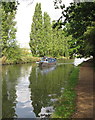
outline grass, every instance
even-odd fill
[[[4,65],[17,64],[31,63],[38,61],[39,61],[40,58],[38,57],[33,57],[33,56],[29,54],[30,55],[26,54],[28,55],[21,55],[20,59],[13,59],[15,58],[11,59],[7,59],[4,55],[1,59],[0,57],[0,64]]]
[[[56,108],[55,111],[51,117],[54,118],[70,118],[75,111],[76,109],[76,93],[75,89],[78,79],[79,72],[79,68],[77,67],[75,67],[70,76],[68,82],[67,86],[65,87],[64,92],[60,97],[56,107],[54,108]]]

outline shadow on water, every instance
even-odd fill
[[[55,65],[48,67],[39,67],[35,68],[38,70],[36,72],[38,73],[39,71],[42,75],[47,74],[52,71],[56,69],[57,66]]]
[[[53,112],[55,108],[54,109],[54,104],[58,99],[64,91],[64,86],[67,84],[69,75],[73,69],[73,65],[71,64],[63,64],[46,68],[40,68],[38,67],[34,64],[24,64],[22,65],[17,65],[3,66],[2,69],[2,79],[3,77],[2,86],[2,102],[3,100],[2,107],[2,114],[3,118],[35,118],[41,116],[41,112],[47,110],[45,111],[49,114],[52,114],[49,112]],[[52,111],[49,111],[50,110]]]

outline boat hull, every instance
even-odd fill
[[[56,62],[48,63],[40,62],[39,65],[41,67],[47,67],[51,66],[56,65]]]
[[[37,64],[41,67],[48,67],[56,64],[57,60],[56,62],[56,58],[51,58],[45,57],[41,59],[41,61],[35,63],[39,63]]]

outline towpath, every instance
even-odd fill
[[[95,118],[94,115],[94,111],[93,113],[94,109],[94,105],[93,101],[94,103],[93,98],[94,98],[93,94],[94,96],[93,92],[94,93],[93,89],[94,91],[93,85],[94,87],[95,76],[95,72],[93,68],[93,65],[91,60],[90,60],[86,62],[85,62],[81,65],[79,75],[79,79],[78,84],[76,88],[77,94],[77,109],[75,113],[72,118]]]

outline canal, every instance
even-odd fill
[[[54,105],[58,99],[64,91],[64,89],[68,81],[68,79],[71,73],[75,67],[74,66],[72,63],[74,61],[70,60],[62,60],[57,63],[57,65],[47,68],[39,68],[35,63],[29,64],[24,64],[10,65],[2,66],[2,79],[3,77],[2,84],[2,117],[5,118],[35,118],[39,117],[43,114],[50,114],[55,110]]]

